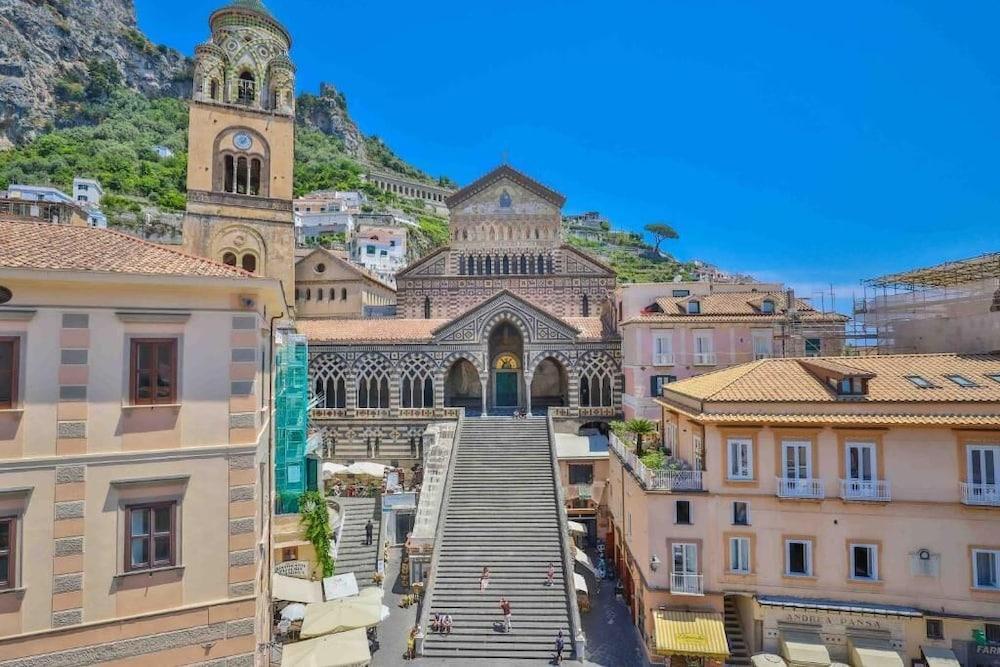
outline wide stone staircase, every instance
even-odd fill
[[[724,602],[724,624],[730,652],[730,657],[726,660],[726,665],[735,666],[748,666],[752,664],[750,658],[748,648],[745,641],[738,609],[732,596],[726,596]]]
[[[464,419],[446,497],[427,604],[431,613],[451,613],[455,627],[450,635],[433,634],[425,627],[424,656],[470,659],[550,659],[556,633],[562,629],[568,654],[573,647],[571,618],[579,619],[573,588],[567,588],[561,540],[566,529],[556,495],[553,465],[546,418],[515,420],[510,417],[475,417]],[[501,593],[512,603],[512,632],[502,633]],[[480,592],[480,575],[485,565],[492,570],[488,590]],[[552,586],[545,585],[550,562],[557,572]]]
[[[353,572],[360,587],[371,585],[377,562],[381,513],[377,511],[377,498],[338,497],[336,501],[340,506],[344,519],[343,527],[335,561],[335,574],[344,574]],[[371,545],[365,545],[365,528],[368,518],[373,521],[373,537]]]

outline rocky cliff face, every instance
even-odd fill
[[[328,135],[336,137],[343,143],[344,151],[353,158],[363,162],[367,162],[364,137],[347,111],[346,99],[332,84],[321,83],[319,95],[304,93],[297,98],[296,107],[297,122],[301,126],[312,127]]]
[[[86,80],[88,61],[113,62],[125,85],[149,95],[187,95],[190,87],[191,61],[173,49],[153,45],[137,27],[135,9],[132,0],[0,0],[0,149],[29,140],[54,121],[58,107],[58,90],[61,82]]]

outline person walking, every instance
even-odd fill
[[[550,561],[549,566],[548,564],[547,577],[546,586],[552,586],[554,582],[555,571],[554,566]]]
[[[512,628],[511,622],[512,610],[510,602],[501,594],[500,605],[504,620],[503,625],[505,633],[510,633]]]
[[[368,519],[365,528],[365,545],[372,545],[373,541],[373,524],[371,520],[372,519]]]
[[[489,567],[484,566],[481,574],[480,583],[480,592],[485,591],[489,585],[490,571]]]
[[[561,628],[558,632],[555,642],[555,655],[554,664],[560,665],[562,660],[562,656],[565,646],[562,629]]]

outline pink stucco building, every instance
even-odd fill
[[[821,312],[777,283],[741,283],[680,282],[629,285],[618,288],[616,298],[622,343],[624,385],[623,406],[625,418],[640,417],[659,420],[659,409],[654,400],[666,384],[714,370],[762,358],[831,355],[841,354],[846,315]]]

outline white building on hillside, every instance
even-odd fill
[[[355,216],[355,228],[348,245],[349,256],[352,261],[366,268],[388,283],[395,285],[395,273],[407,265],[407,238],[409,230],[416,227],[414,222],[400,216],[391,214],[360,214]]]

